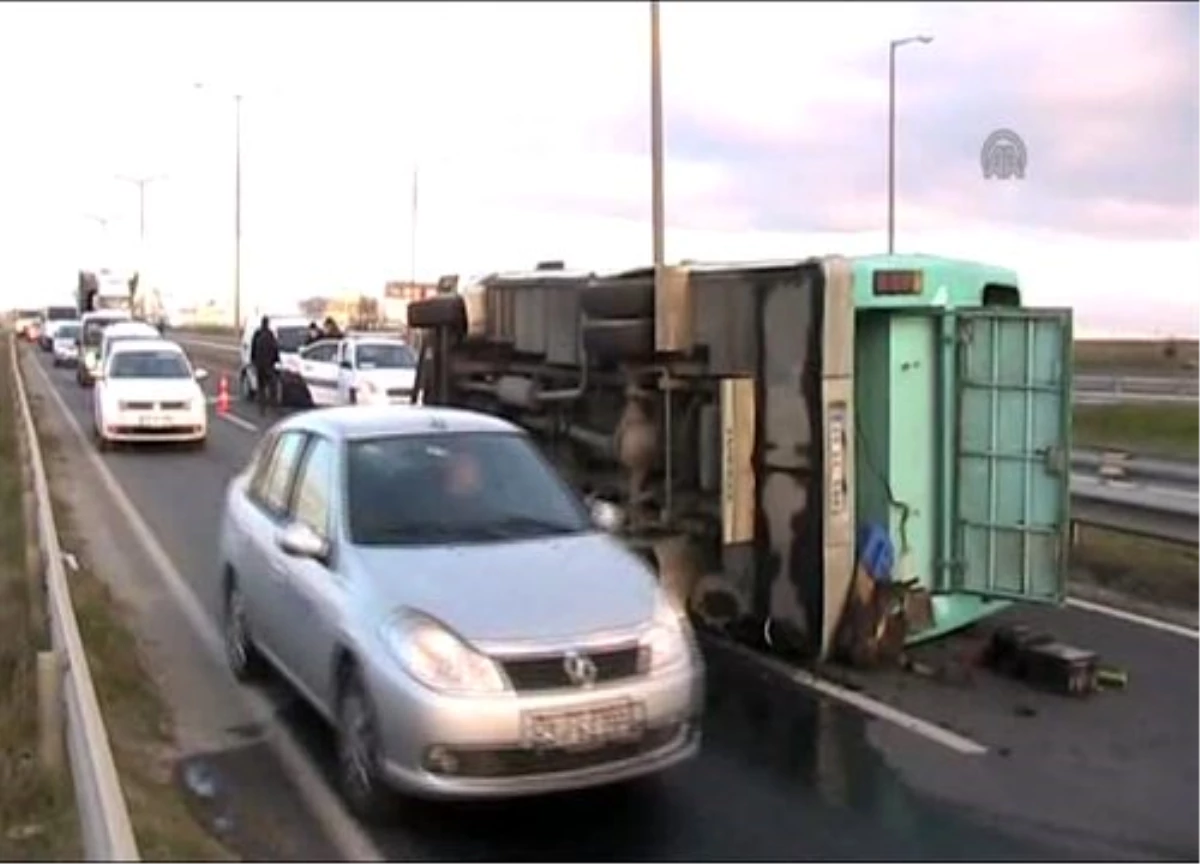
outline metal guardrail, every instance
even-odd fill
[[[1195,404],[1199,399],[1200,383],[1195,376],[1160,377],[1077,374],[1074,379],[1074,401],[1078,404],[1163,403]]]
[[[1072,452],[1072,518],[1073,522],[1195,547],[1200,541],[1200,498],[1197,493],[1200,482],[1200,468],[1195,464],[1142,456],[1122,451],[1081,450]],[[1085,473],[1091,476],[1085,481],[1077,476]]]
[[[1123,451],[1109,450],[1073,449],[1071,459],[1072,471],[1087,471],[1108,480],[1123,480],[1145,484],[1160,484],[1196,490],[1200,482],[1200,464],[1143,456]]]
[[[1101,391],[1121,391],[1143,393],[1161,393],[1179,395],[1196,395],[1200,388],[1200,380],[1195,375],[1183,376],[1126,376],[1083,374],[1075,374],[1074,381],[1076,390]]]
[[[1071,520],[1074,524],[1094,527],[1176,544],[1195,547],[1200,543],[1200,515],[1197,510],[1197,499],[1174,496],[1177,500],[1133,494],[1142,490],[1094,484],[1089,488],[1082,488],[1073,483]]]
[[[129,814],[72,603],[43,458],[23,378],[16,340],[8,340],[20,416],[33,476],[39,547],[44,568],[52,647],[63,669],[62,694],[65,708],[67,751],[74,787],[85,856],[92,861],[140,861]]]

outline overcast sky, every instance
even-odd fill
[[[650,261],[647,4],[28,4],[0,4],[0,226],[1,306],[71,290],[78,267],[135,260],[138,234],[137,190],[113,175],[162,176],[147,187],[146,276],[179,301],[230,297],[233,271],[234,92],[243,93],[243,289],[252,305],[278,307],[303,296],[349,289],[378,293],[384,281],[413,273],[411,203],[414,165],[420,176],[415,270],[418,277],[526,266],[549,257],[596,269]],[[1195,335],[1199,326],[1197,4],[759,4],[664,3],[662,15],[667,172],[668,258],[784,257],[881,251],[885,243],[888,40],[926,32],[936,39],[898,51],[897,248],[1012,265],[1021,273],[1029,303],[1074,306],[1082,332]],[[1029,150],[1024,180],[984,180],[979,152],[990,131],[1015,129]],[[89,215],[111,219],[107,235]]]

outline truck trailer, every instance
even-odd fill
[[[927,612],[903,634],[911,642],[953,630],[1016,601],[1060,603],[1064,596],[1070,521],[1071,312],[1022,307],[1017,274],[1003,268],[927,256],[826,257],[780,262],[681,265],[608,274],[552,269],[493,275],[450,294],[410,303],[407,323],[422,334],[417,386],[420,400],[501,415],[529,431],[560,471],[634,549],[641,552],[700,625],[801,658],[824,660],[833,655],[862,571],[858,546],[868,527],[893,545],[895,565],[878,578],[922,594]]]

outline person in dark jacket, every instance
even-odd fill
[[[306,338],[306,344],[311,344],[324,338],[324,334],[320,325],[319,326],[315,320],[309,322]]]
[[[276,367],[280,359],[278,343],[267,316],[263,316],[259,328],[252,337],[250,359],[256,373],[257,400],[261,414],[265,416],[269,402],[275,395],[278,377]]]
[[[336,339],[342,338],[342,333],[335,319],[331,315],[325,319],[324,324],[325,337]]]

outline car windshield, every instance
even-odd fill
[[[393,343],[359,343],[356,347],[356,360],[358,368],[366,370],[375,369],[406,369],[415,368],[417,362],[414,353],[406,344],[399,342]]]
[[[46,314],[47,320],[53,321],[70,320],[77,317],[77,312],[74,306],[53,306],[48,308]]]
[[[184,356],[179,351],[163,350],[145,350],[143,351],[122,351],[113,355],[109,369],[109,378],[117,379],[138,378],[165,379],[190,378],[191,374]]]
[[[80,329],[78,324],[60,324],[55,331],[55,338],[62,340],[74,340],[78,335]]]
[[[392,546],[492,542],[581,533],[592,530],[585,507],[524,436],[514,433],[456,433],[435,435],[401,435],[352,441],[347,446],[348,529],[353,544],[372,546]]]
[[[291,325],[275,328],[278,350],[282,353],[295,353],[306,343],[308,335],[308,327],[301,325]]]

